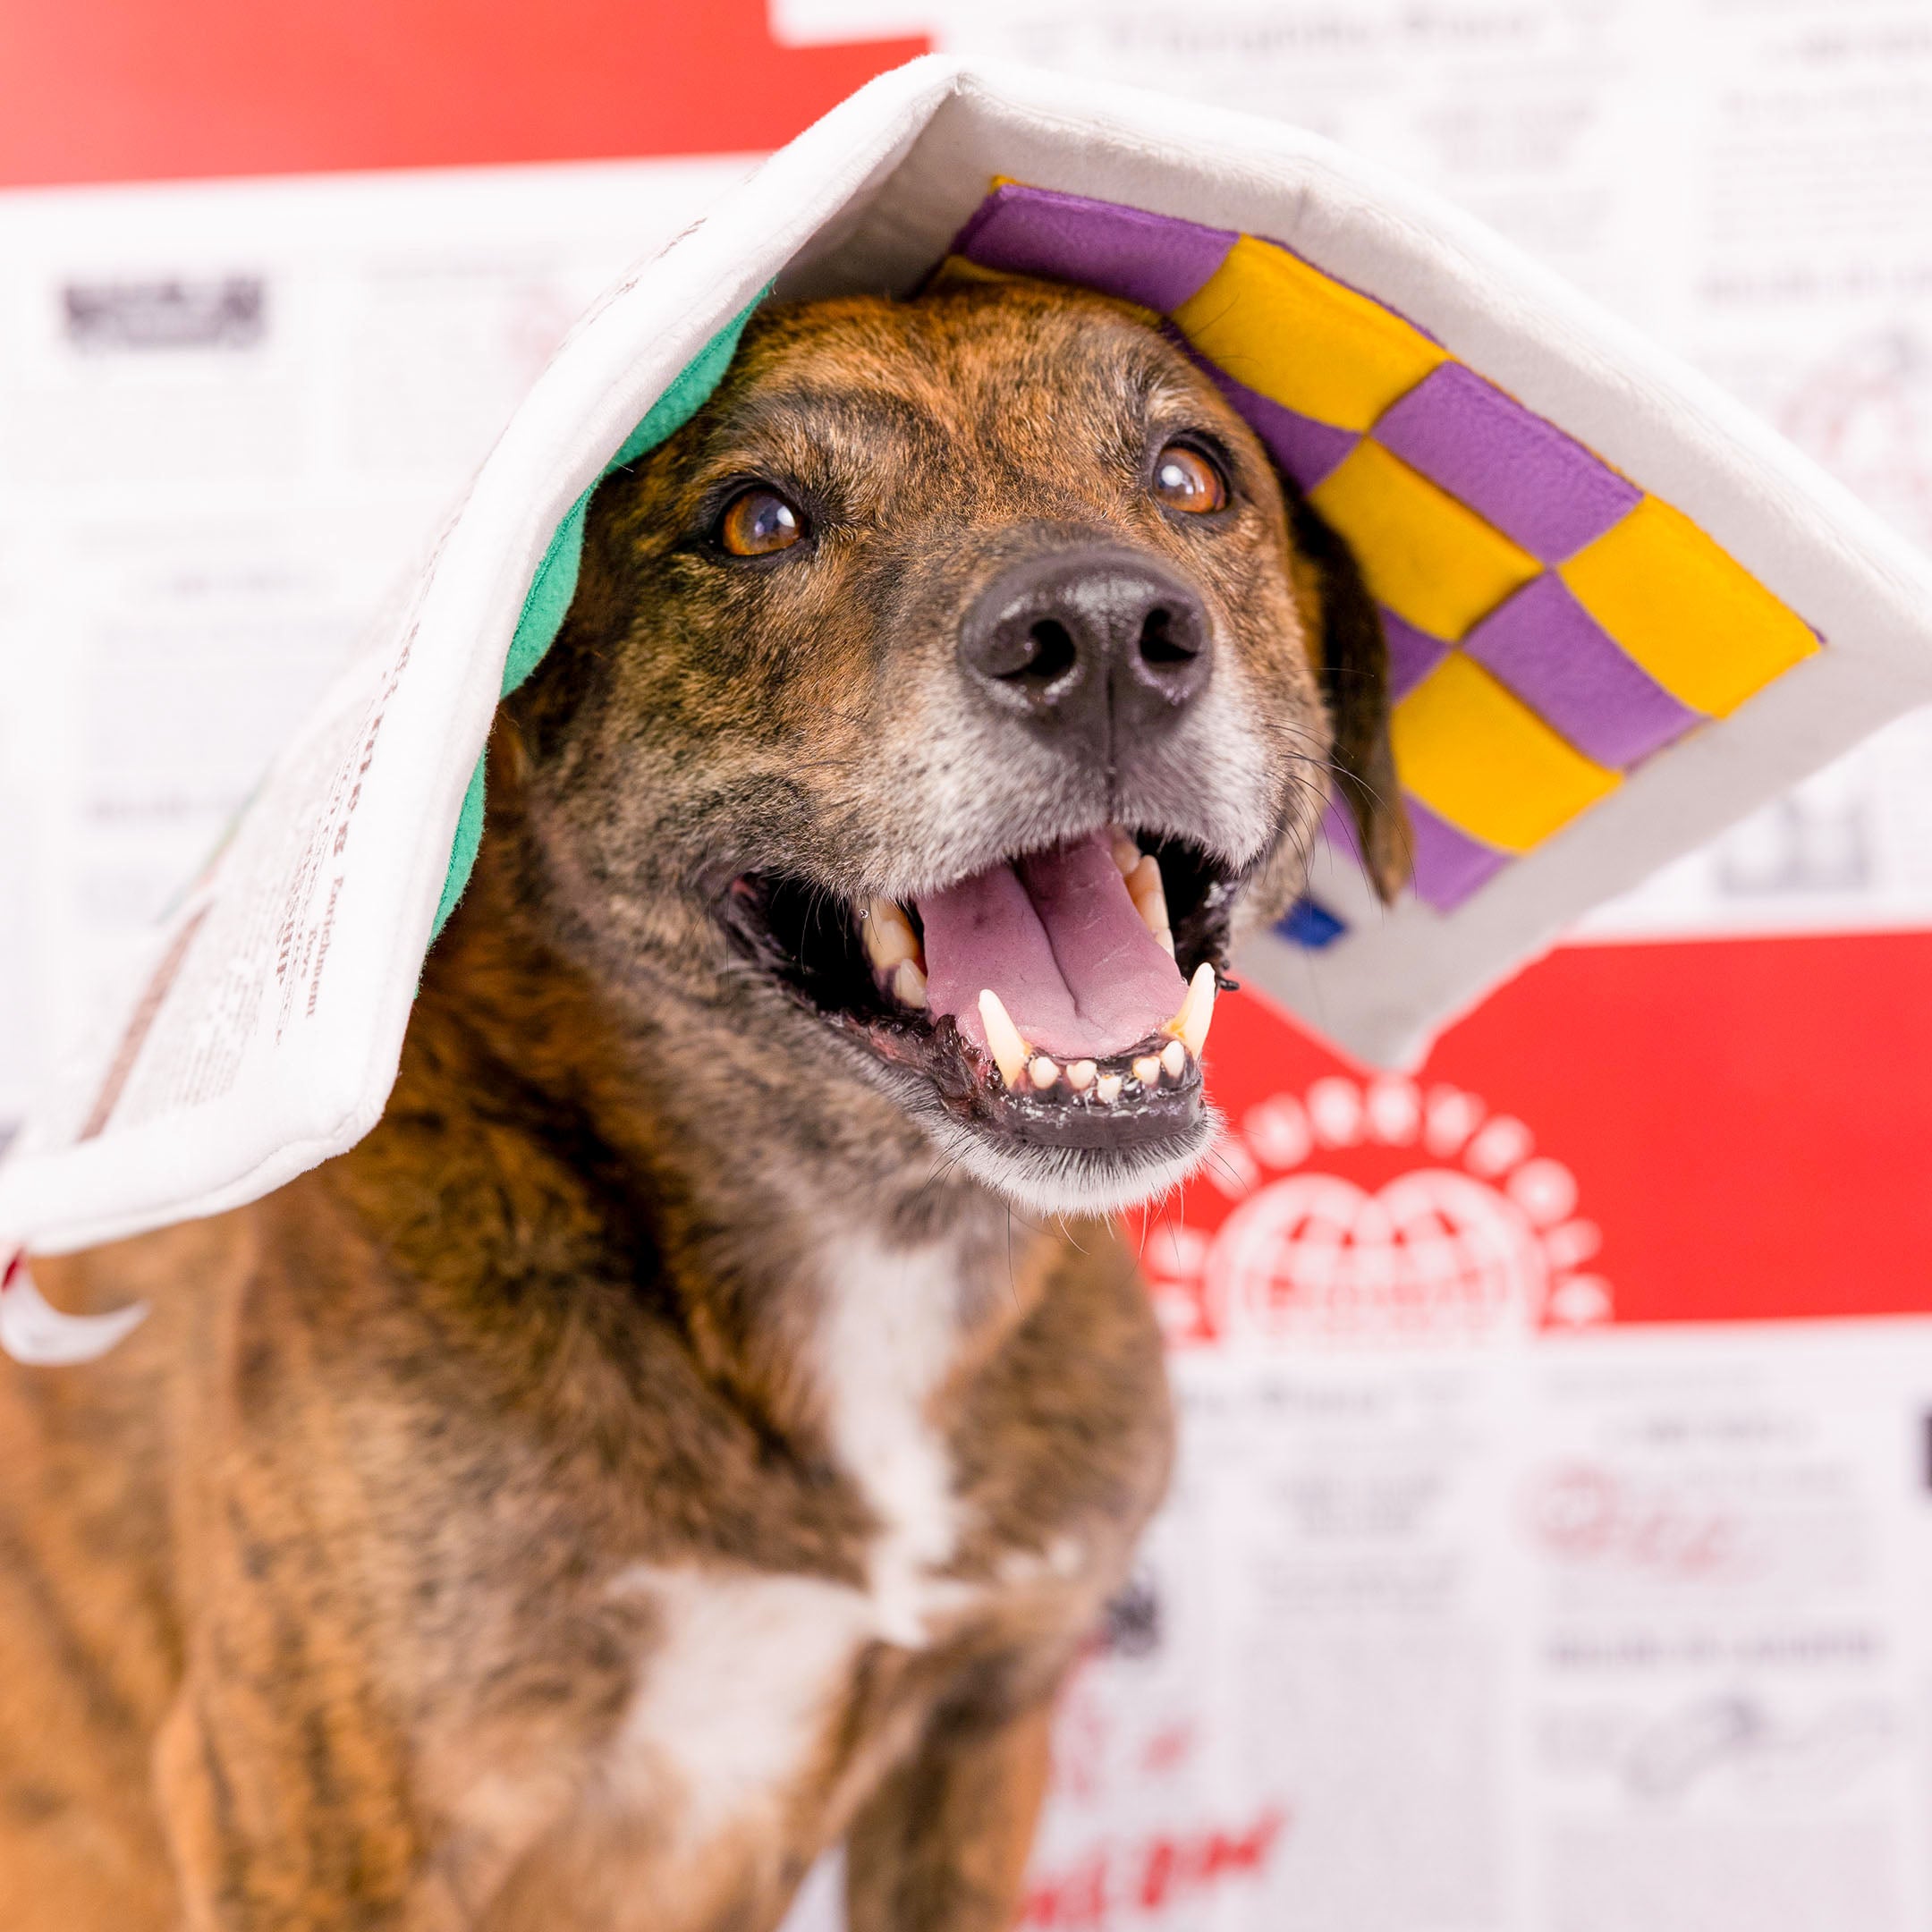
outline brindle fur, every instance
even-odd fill
[[[665,447],[599,488],[566,631],[492,739],[488,830],[470,891],[428,963],[386,1116],[361,1145],[248,1209],[38,1267],[49,1297],[75,1309],[151,1301],[148,1325],[99,1365],[0,1376],[0,1921],[12,1932],[241,1932],[353,1927],[413,1932],[753,1932],[775,1925],[812,1859],[847,1836],[853,1932],[992,1932],[1011,1919],[1046,1767],[1046,1712],[1163,1489],[1171,1437],[1158,1338],[1129,1253],[1105,1223],[1030,1227],[934,1145],[929,1123],[868,1058],[731,956],[714,915],[730,878],[757,865],[897,894],[1114,817],[1177,825],[1216,812],[1251,871],[1246,916],[1272,917],[1294,886],[1334,731],[1310,659],[1318,625],[1367,847],[1394,875],[1377,636],[1351,570],[1309,525],[1299,546],[1260,448],[1199,374],[1135,313],[1094,298],[1019,285],[767,310],[713,402]],[[1224,710],[1191,738],[1120,751],[1097,780],[970,714],[949,659],[959,612],[1023,545],[1095,535],[1151,548],[1200,585],[1216,620]],[[957,1539],[886,1634],[870,1627],[882,1525],[865,1470],[841,1460],[820,1332],[842,1258],[865,1251],[944,1285],[949,1353],[927,1412],[956,1498]],[[859,1619],[780,1775],[710,1792],[638,1717],[667,1646],[722,1628],[776,1583],[819,1620]],[[747,474],[782,478],[817,521],[813,554],[731,564],[704,537],[721,495]],[[1141,487],[1149,439],[1193,424],[1225,452],[1238,500],[1212,530],[1181,527]]]

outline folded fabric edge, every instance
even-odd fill
[[[500,695],[508,697],[534,672],[558,636],[576,588],[588,507],[597,487],[607,477],[656,448],[686,425],[714,393],[727,369],[751,315],[770,292],[769,282],[755,299],[712,337],[666,388],[557,526],[535,572],[506,654]],[[481,843],[486,807],[487,746],[479,754],[464,795],[429,939],[434,945],[468,885]]]

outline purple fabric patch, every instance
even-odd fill
[[[1404,802],[1412,830],[1413,889],[1417,895],[1439,912],[1451,912],[1506,863],[1510,855],[1484,845],[1434,814],[1411,794],[1404,792]],[[1338,799],[1330,798],[1320,829],[1330,846],[1361,863],[1360,847],[1352,818]]]
[[[1332,472],[1360,441],[1359,434],[1307,419],[1240,384],[1215,365],[1197,356],[1195,360],[1261,439],[1279,466],[1305,494]]]
[[[1430,811],[1412,795],[1405,793],[1405,803],[1413,832],[1414,892],[1437,912],[1449,913],[1461,905],[1507,862],[1509,855],[1481,843]]]
[[[1322,835],[1334,849],[1351,857],[1360,865],[1360,852],[1352,816],[1338,797],[1331,796],[1326,808],[1321,826]]]
[[[1607,530],[1635,506],[1642,493],[1580,445],[1462,365],[1451,361],[1439,366],[1384,413],[1371,432],[1374,439],[1475,511],[1544,563],[1562,563]]]
[[[1074,284],[1129,301],[1165,315],[1182,306],[1212,275],[1236,239],[1235,233],[1091,199],[1011,184],[993,191],[960,233],[952,251],[990,269]]]
[[[1604,631],[1555,573],[1546,572],[1519,590],[1470,631],[1462,647],[1572,745],[1601,764],[1623,769],[1680,736],[1700,718],[1662,688]]]
[[[1453,647],[1411,624],[1385,607],[1378,607],[1388,648],[1388,696],[1391,705],[1399,701],[1437,665]]]

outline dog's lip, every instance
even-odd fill
[[[945,1113],[994,1140],[1032,1147],[1124,1153],[1184,1140],[1203,1119],[1205,1095],[1200,1062],[1183,1058],[1178,1076],[1164,1066],[1143,1080],[1131,1071],[1140,1053],[1123,1055],[1077,1093],[1062,1075],[1045,1091],[1035,1084],[1030,1069],[1013,1086],[970,1046],[949,1017],[920,1031],[902,1024],[867,1024],[843,1013],[821,1016],[887,1068],[922,1079]],[[1150,1039],[1146,1045],[1168,1050],[1177,1042]]]
[[[920,1076],[945,1111],[992,1140],[1097,1152],[1138,1152],[1198,1131],[1204,1106],[1199,1055],[1221,976],[1230,910],[1241,881],[1207,850],[1148,834],[1156,850],[1144,853],[1130,842],[1116,860],[1101,856],[1116,902],[1099,893],[1097,929],[1106,942],[1131,946],[1120,913],[1129,904],[1128,871],[1140,868],[1140,891],[1132,894],[1143,1003],[1131,1038],[1119,1030],[1091,1039],[1095,1051],[1047,1053],[1021,1033],[995,987],[966,987],[957,975],[940,1012],[928,998],[923,925],[917,911],[879,896],[854,904],[808,880],[769,871],[740,874],[722,898],[721,921],[736,949],[822,1023],[897,1076]],[[1169,932],[1162,887],[1170,880],[1181,890],[1179,946]],[[1074,842],[995,861],[1009,870]],[[1165,990],[1155,994],[1146,955],[1150,950],[1165,975]],[[1085,886],[1097,890],[1090,851],[1083,855]],[[895,1081],[893,1091],[917,1108],[918,1097]],[[1088,967],[1073,961],[1076,981]]]

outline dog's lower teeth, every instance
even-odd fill
[[[989,987],[980,992],[978,1004],[990,1051],[1008,1089],[1016,1089],[1025,1077],[1030,1051],[996,994]]]
[[[1083,1092],[1094,1083],[1097,1071],[1096,1063],[1089,1058],[1070,1063],[1065,1071],[1068,1084],[1075,1092]]]
[[[1218,985],[1214,967],[1206,962],[1197,968],[1181,1007],[1164,1029],[1198,1058],[1202,1055],[1212,1020]]]
[[[1050,1090],[1058,1081],[1062,1072],[1056,1062],[1046,1055],[1038,1055],[1032,1059],[1028,1068],[1029,1075],[1035,1088],[1041,1091]]]
[[[1170,1042],[1162,1051],[1159,1056],[1161,1065],[1174,1080],[1179,1081],[1184,1074],[1186,1064],[1186,1050],[1182,1042],[1178,1039]]]
[[[1162,1069],[1159,1058],[1152,1055],[1134,1058],[1130,1070],[1135,1079],[1142,1087],[1150,1090],[1158,1086]]]
[[[1110,1105],[1117,1100],[1123,1085],[1123,1077],[1117,1074],[1107,1074],[1099,1077],[1096,1088],[1097,1096],[1101,1103]]]

